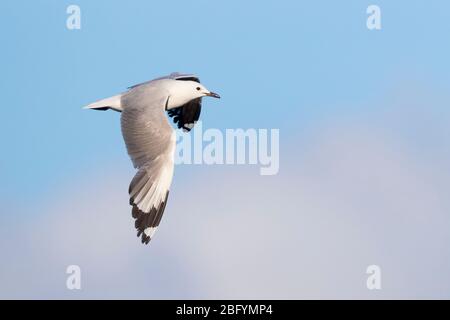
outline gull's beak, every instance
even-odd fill
[[[219,94],[212,92],[210,92],[206,94],[207,96],[215,98],[220,99],[220,95],[217,95]]]

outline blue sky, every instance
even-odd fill
[[[197,73],[208,88],[221,94],[221,103],[206,101],[202,114],[203,126],[207,128],[280,128],[283,179],[288,185],[295,181],[286,172],[300,170],[292,166],[299,157],[309,158],[308,149],[325,132],[334,132],[333,127],[370,128],[387,136],[386,141],[404,147],[408,156],[404,163],[418,163],[425,168],[448,169],[448,138],[450,67],[449,21],[450,3],[446,1],[229,1],[218,4],[211,1],[79,1],[3,1],[0,19],[3,121],[0,131],[2,149],[0,197],[5,211],[0,219],[20,229],[26,216],[39,221],[46,215],[47,204],[58,194],[73,185],[83,185],[91,176],[116,174],[132,178],[133,172],[120,135],[119,115],[115,113],[98,113],[80,110],[87,103],[122,92],[128,86],[175,71]],[[366,27],[366,7],[371,4],[380,5],[382,15],[382,31],[369,31]],[[66,7],[71,4],[80,5],[82,13],[82,30],[66,30]],[[181,191],[184,182],[203,169],[188,167],[177,171],[174,183]],[[219,172],[248,174],[253,169],[215,167]],[[447,182],[439,180],[428,183],[441,193],[449,191]],[[378,141],[367,139],[367,149]],[[35,210],[35,205],[40,205],[43,210]],[[214,168],[205,169],[209,174]]]
[[[4,46],[0,58],[3,63],[4,115],[8,122],[2,126],[3,143],[9,152],[1,161],[8,180],[7,192],[12,196],[27,183],[27,196],[35,196],[37,185],[41,191],[52,177],[57,178],[112,157],[123,157],[123,148],[118,147],[119,136],[117,114],[92,114],[80,111],[80,107],[94,100],[120,92],[129,85],[178,70],[197,73],[209,87],[221,92],[223,99],[222,108],[206,108],[202,116],[207,126],[220,128],[247,127],[274,127],[291,131],[310,125],[319,117],[363,111],[357,110],[356,103],[368,101],[396,86],[400,78],[417,77],[431,86],[438,86],[445,90],[449,81],[448,59],[450,46],[444,39],[449,30],[446,15],[450,7],[445,1],[436,1],[431,4],[420,1],[391,2],[379,1],[382,11],[382,31],[370,31],[365,28],[367,1],[350,1],[345,4],[328,1],[301,2],[295,1],[262,1],[230,2],[218,5],[205,1],[160,3],[145,1],[78,1],[82,11],[82,30],[70,31],[65,28],[65,10],[71,1],[6,1],[0,25]],[[336,107],[336,102],[347,105]]]

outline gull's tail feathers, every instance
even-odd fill
[[[115,96],[98,101],[88,105],[83,108],[84,109],[90,109],[102,111],[105,111],[110,109],[118,112],[122,112],[123,110],[121,101],[122,95],[123,94],[120,94]]]

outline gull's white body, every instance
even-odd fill
[[[144,83],[131,87],[128,92],[98,101],[88,105],[84,109],[95,109],[107,107],[119,112],[123,111],[124,105],[122,105],[122,97],[127,94],[134,94],[136,88],[158,88],[158,93],[170,98],[169,99],[165,110],[168,110],[179,107],[194,99],[203,97],[206,93],[210,93],[207,89],[199,83],[191,81],[179,81],[172,79],[158,79]],[[198,87],[202,89],[193,91],[193,87]]]

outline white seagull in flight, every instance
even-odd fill
[[[148,244],[153,237],[160,223],[167,201],[174,170],[174,154],[176,143],[176,135],[165,114],[166,110],[178,127],[186,131],[190,131],[198,120],[201,110],[202,98],[206,96],[220,98],[219,95],[206,89],[195,75],[174,73],[170,75],[130,87],[127,92],[90,104],[84,108],[104,111],[110,109],[121,113],[121,127],[128,153],[134,165],[138,170],[129,187],[130,203],[138,237],[141,236],[142,243]]]

